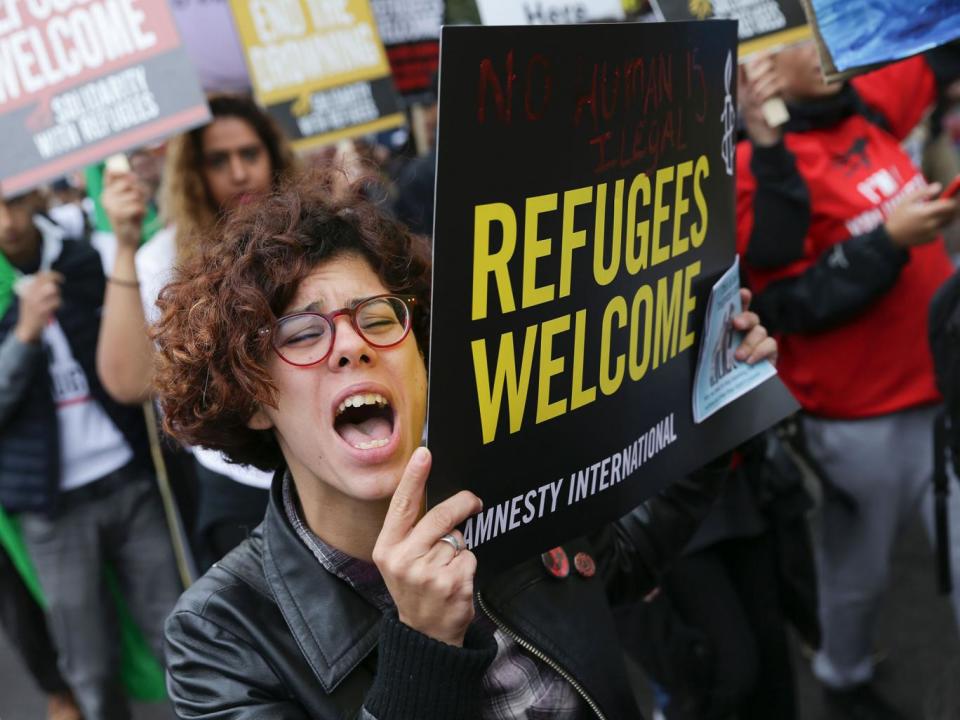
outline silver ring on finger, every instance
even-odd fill
[[[451,533],[447,533],[440,538],[439,541],[449,544],[454,550],[454,557],[458,556],[464,548],[464,547],[457,535]]]

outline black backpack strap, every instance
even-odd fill
[[[934,470],[933,479],[934,489],[936,556],[938,586],[941,594],[950,594],[952,590],[951,553],[949,533],[948,502],[950,490],[947,468],[950,461],[950,448],[947,442],[950,420],[946,411],[940,411],[935,419],[934,432]]]
[[[935,420],[934,435],[934,464],[935,524],[937,551],[938,585],[942,593],[949,593],[952,588],[947,500],[950,489],[949,469],[960,469],[960,273],[955,273],[936,292],[930,304],[928,325],[930,349],[933,361],[937,385],[944,399],[943,408]]]

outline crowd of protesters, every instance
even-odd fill
[[[59,720],[131,717],[121,678],[117,615],[108,576],[167,674],[167,689],[176,713],[183,718],[627,718],[639,716],[622,653],[635,657],[656,689],[659,713],[670,720],[789,720],[799,717],[790,637],[808,648],[828,705],[837,718],[892,720],[903,717],[873,684],[876,615],[889,579],[890,550],[903,517],[919,512],[933,537],[933,422],[940,402],[926,337],[928,305],[954,267],[942,238],[960,207],[923,174],[902,143],[936,108],[942,119],[960,78],[960,50],[951,45],[840,84],[823,83],[814,45],[807,43],[755,61],[740,77],[741,141],[737,149],[737,230],[748,309],[734,317],[741,362],[778,357],[780,375],[803,407],[801,414],[682,479],[618,521],[567,545],[567,554],[586,553],[596,570],[555,584],[538,556],[493,579],[475,583],[476,562],[455,527],[481,505],[465,491],[419,516],[431,456],[419,447],[425,423],[435,147],[386,149],[371,138],[298,159],[272,121],[249,97],[210,96],[211,121],[161,146],[129,153],[129,168],[106,164],[86,187],[71,181],[0,201],[0,249],[14,276],[0,321],[0,507],[16,521],[44,598],[42,610],[10,553],[0,551],[0,621]],[[960,582],[960,492],[952,493],[951,533],[955,579]],[[772,97],[786,100],[790,120],[771,127],[761,108]],[[161,461],[177,502],[166,505],[156,483]],[[161,442],[151,447],[155,405],[162,419]],[[182,529],[189,543],[184,561],[171,538]],[[433,139],[435,114],[426,109],[426,137]],[[960,592],[952,602],[960,624]]]

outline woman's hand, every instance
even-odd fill
[[[958,200],[938,198],[943,186],[938,183],[934,183],[917,190],[904,197],[892,211],[886,221],[885,226],[892,242],[899,247],[907,248],[928,243],[936,239],[941,231],[956,217],[958,209]]]
[[[763,111],[764,103],[773,98],[779,97],[783,89],[783,81],[776,68],[774,57],[767,55],[752,60],[740,67],[738,83],[738,102],[745,129],[752,142],[759,147],[772,146],[781,140],[783,133],[779,127],[773,127],[768,123]]]
[[[749,307],[753,294],[747,289],[741,289],[740,292],[743,309],[741,313],[733,317],[731,321],[734,328],[746,334],[735,352],[735,356],[738,361],[754,364],[765,359],[776,365],[778,349],[776,340],[769,336],[756,313],[750,312]]]
[[[454,528],[464,520],[482,509],[481,500],[468,491],[461,491],[433,508],[417,521],[423,502],[425,484],[431,465],[431,456],[427,448],[418,448],[411,457],[392,499],[382,528],[373,551],[373,560],[379,569],[395,602],[401,622],[430,637],[451,645],[462,646],[465,633],[474,616],[473,591],[477,563],[475,555],[465,548],[462,535]],[[440,539],[451,532],[463,549],[457,552],[451,544]]]
[[[135,175],[130,172],[118,172],[107,170],[105,177],[101,202],[117,239],[118,245],[135,250],[139,246],[142,236],[142,222],[147,210],[145,190]]]

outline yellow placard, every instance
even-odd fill
[[[386,54],[378,33],[369,0],[229,0],[244,49],[254,89],[259,102],[269,105],[320,90],[389,75],[390,71]]]
[[[801,26],[763,36],[755,39],[742,42],[738,45],[738,59],[743,60],[752,55],[777,50],[787,46],[799,43],[812,38],[813,34],[810,25]]]

